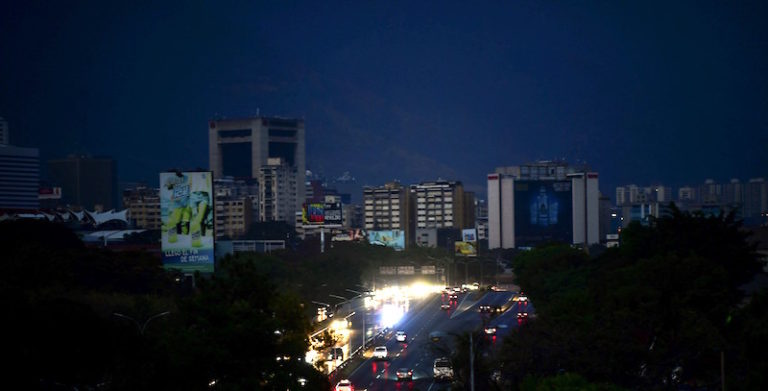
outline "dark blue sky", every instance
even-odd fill
[[[768,175],[768,2],[713,4],[709,2],[567,2],[492,2],[470,5],[466,2],[246,2],[240,3],[201,1],[178,4],[91,2],[23,1],[0,10],[0,115],[10,122],[13,144],[40,147],[43,161],[76,152],[113,156],[118,160],[120,181],[155,180],[157,172],[169,168],[207,167],[207,120],[214,117],[239,117],[257,114],[306,118],[308,166],[331,177],[350,170],[364,184],[379,184],[395,178],[407,183],[438,178],[461,180],[472,189],[485,191],[485,174],[502,165],[515,165],[541,158],[585,162],[601,174],[601,189],[612,196],[616,184],[659,182],[672,185]]]

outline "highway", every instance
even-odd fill
[[[450,383],[434,382],[432,368],[434,359],[443,356],[449,356],[454,346],[454,334],[460,334],[472,330],[481,330],[487,323],[497,327],[497,337],[485,336],[491,344],[500,344],[503,337],[518,325],[517,313],[518,309],[532,313],[533,307],[529,304],[525,306],[512,301],[515,292],[459,293],[458,301],[452,304],[450,310],[440,310],[441,303],[449,301],[449,294],[431,294],[426,298],[412,304],[411,309],[387,336],[384,343],[379,342],[376,346],[386,346],[388,351],[388,360],[377,360],[372,357],[367,358],[349,377],[356,390],[436,390],[449,388]],[[413,381],[397,381],[396,373],[398,368],[413,369]],[[485,304],[500,306],[504,312],[493,316],[479,311],[479,306]],[[404,330],[407,334],[407,343],[396,342],[395,330]],[[434,342],[429,335],[435,332],[440,336],[440,341]]]

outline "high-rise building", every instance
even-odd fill
[[[410,206],[408,190],[398,182],[391,182],[381,186],[363,186],[364,216],[364,228],[369,231],[390,230],[400,230],[404,231],[406,240],[406,246],[409,246],[408,240],[411,236],[408,221],[410,214],[408,210]]]
[[[678,201],[683,204],[692,203],[696,203],[698,199],[696,189],[689,186],[685,186],[678,189]]]
[[[505,248],[530,247],[548,241],[557,241],[574,244],[592,244],[599,243],[599,207],[598,174],[569,166],[564,163],[544,161],[521,166],[498,168],[495,173],[488,174],[488,226],[489,248]]]
[[[671,202],[671,188],[658,184],[644,187],[640,187],[631,183],[630,185],[622,186],[616,188],[616,205],[619,206],[653,202],[667,203]]]
[[[4,118],[0,117],[0,145],[9,145],[10,143],[9,128],[8,123]]]
[[[92,157],[76,155],[72,155],[63,159],[48,160],[48,175],[51,183],[62,188],[62,203],[91,210],[110,210],[118,207],[117,190],[117,162],[110,157]]]
[[[259,198],[260,210],[259,214],[262,221],[283,221],[290,224],[295,224],[295,215],[301,212],[303,200],[303,180],[300,180],[296,168],[281,158],[269,158],[267,164],[261,167],[258,179],[260,196]],[[302,185],[302,192],[297,191],[300,184]]]
[[[699,197],[699,201],[703,204],[720,204],[722,195],[722,185],[718,184],[712,179],[706,179],[704,184],[699,186],[699,190],[698,193]]]
[[[160,230],[162,226],[161,211],[159,189],[140,186],[138,187],[125,189],[123,192],[123,205],[127,210],[127,217],[130,225],[141,229],[156,230]]]
[[[232,239],[240,238],[248,232],[252,222],[252,200],[247,196],[226,196],[215,198],[215,234],[217,239],[226,237]]]
[[[0,209],[33,210],[39,207],[38,193],[40,180],[39,151],[35,148],[25,148],[7,145],[0,145]]]
[[[261,197],[260,219],[265,221],[278,220],[293,223],[296,211],[300,211],[304,201],[306,168],[305,159],[305,129],[304,120],[272,117],[252,117],[251,118],[224,120],[210,120],[209,125],[209,165],[216,178],[227,176],[238,178],[259,178],[260,183],[266,179],[270,186],[266,191],[268,198]],[[280,201],[292,199],[293,205],[279,204],[279,210],[273,208],[276,204],[269,204],[275,200],[271,190],[273,189],[282,193]],[[260,185],[260,193],[265,194],[265,187]],[[278,159],[281,163],[276,167],[274,159]],[[284,179],[290,182],[284,183],[274,182]],[[290,190],[293,194],[284,193]]]
[[[763,214],[768,213],[768,183],[764,178],[751,178],[745,187],[744,198],[744,216],[751,218],[761,218]],[[765,219],[760,219],[760,221],[765,221]]]
[[[473,194],[468,195],[472,202],[468,212],[466,203],[467,195],[464,191],[462,182],[439,180],[438,181],[426,182],[410,186],[410,194],[415,207],[415,228],[419,229],[430,228],[474,228],[474,199]]]

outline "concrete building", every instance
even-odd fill
[[[683,204],[690,203],[694,203],[698,202],[697,192],[695,188],[689,186],[685,186],[678,189],[678,201]]]
[[[616,205],[618,206],[652,202],[668,203],[672,201],[671,194],[671,188],[669,187],[658,184],[642,187],[632,184],[628,185],[622,186],[616,188]]]
[[[9,129],[8,123],[4,118],[0,117],[0,145],[8,145],[10,144],[10,140]]]
[[[15,210],[33,210],[39,208],[38,189],[39,191],[40,174],[39,151],[35,148],[25,148],[8,145],[0,145],[0,209]]]
[[[438,228],[474,228],[474,193],[464,193],[462,182],[438,180],[439,181],[425,182],[410,186],[410,194],[415,207],[415,229]]]
[[[227,238],[234,239],[239,238],[246,234],[252,223],[252,201],[250,197],[246,196],[226,196],[215,198],[215,235],[217,239],[222,238]]]
[[[246,178],[236,179],[232,177],[223,177],[225,178],[214,179],[213,183],[215,198],[227,198],[234,199],[247,198],[251,204],[251,214],[250,218],[251,222],[257,222],[261,220],[259,215],[260,207],[259,196],[260,192],[258,179]]]
[[[706,179],[704,184],[699,186],[698,190],[699,202],[702,204],[707,204],[711,205],[720,204],[722,199],[722,185],[717,183],[712,179]]]
[[[252,117],[250,118],[223,120],[210,120],[209,125],[209,165],[216,178],[227,176],[238,178],[259,178],[261,196],[260,220],[269,221],[280,220],[293,224],[296,211],[300,211],[304,201],[306,168],[305,155],[305,129],[304,120],[272,117]],[[292,207],[277,201],[292,200]],[[262,180],[269,184],[269,189],[262,185]],[[282,183],[275,182],[282,180],[289,181]],[[280,194],[279,198],[272,190]],[[268,197],[263,197],[265,191]]]
[[[159,193],[159,189],[155,188],[141,187],[136,187],[124,190],[122,199],[123,205],[127,210],[127,218],[131,226],[141,229],[156,230],[160,230],[162,226],[160,198]]]
[[[303,201],[303,180],[300,180],[296,168],[281,158],[269,158],[267,164],[261,167],[258,179],[259,187],[259,200],[260,210],[259,214],[261,221],[283,221],[294,225],[296,213],[301,213]],[[302,190],[297,190],[301,184]]]
[[[488,227],[489,249],[529,247],[548,241],[557,241],[579,245],[599,243],[599,206],[598,174],[578,169],[559,162],[544,161],[521,166],[501,167],[487,176],[488,190]]]
[[[50,182],[54,185],[62,188],[62,201],[65,205],[81,207],[90,210],[102,210],[107,211],[118,207],[117,186],[117,162],[110,157],[93,157],[78,155],[72,155],[63,159],[48,160],[48,174]]]
[[[410,216],[409,209],[411,205],[408,189],[403,186],[398,182],[391,182],[381,186],[363,186],[363,196],[364,228],[368,231],[391,230],[401,230],[405,231],[406,246],[411,245],[408,241],[411,236],[411,229],[408,220]]]
[[[765,218],[768,213],[768,183],[765,178],[752,178],[746,185],[744,191],[744,216],[753,219],[758,219],[759,224],[764,224],[766,220]]]

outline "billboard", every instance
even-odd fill
[[[393,248],[399,251],[405,249],[405,236],[403,230],[386,230],[382,231],[369,231],[368,236],[369,243],[377,245],[381,245]]]
[[[458,241],[454,242],[454,248],[456,256],[460,256],[477,257],[477,236],[476,229],[472,228],[470,229],[462,229],[462,241]]]
[[[303,204],[302,213],[302,220],[303,224],[308,225],[319,225],[324,223],[324,203],[316,203],[307,203]]]
[[[473,242],[456,241],[454,244],[455,256],[462,256],[473,257],[477,256],[477,242]]]
[[[162,255],[164,267],[178,269],[184,272],[214,272],[214,220],[212,182],[212,172],[166,172],[160,174],[160,196],[162,229],[161,240]]]
[[[568,243],[572,243],[573,231],[572,187],[570,181],[515,181],[514,187],[515,241],[517,247],[534,246],[543,242],[554,241]]]
[[[319,202],[303,203],[302,214],[302,221],[304,225],[342,225],[342,210],[341,203],[335,202],[323,203]]]

